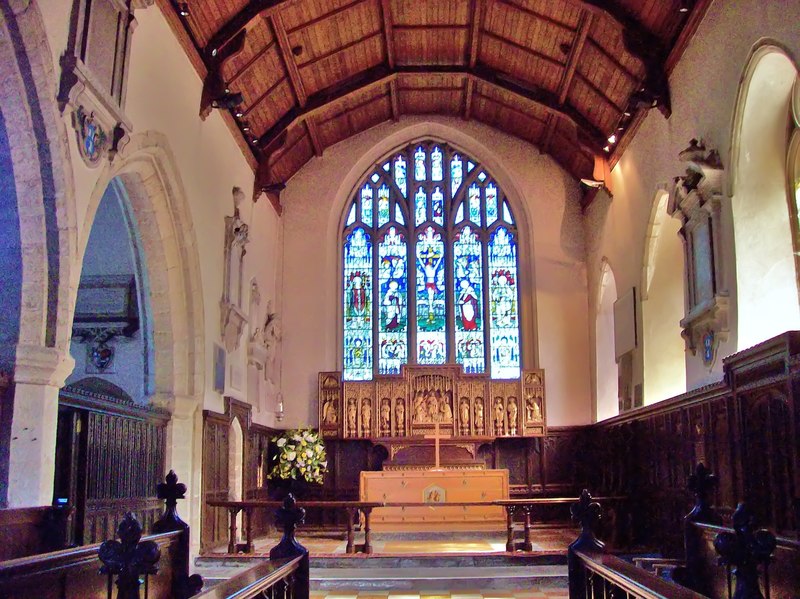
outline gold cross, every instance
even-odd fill
[[[435,463],[434,470],[442,470],[440,467],[440,439],[449,437],[449,435],[443,436],[439,434],[439,423],[438,421],[434,423],[435,430],[433,435],[425,435],[424,438],[429,439],[434,439],[435,443]]]

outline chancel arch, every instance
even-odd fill
[[[685,343],[681,335],[680,322],[684,315],[684,254],[679,235],[680,220],[669,215],[667,211],[669,194],[662,190],[657,192],[654,198],[646,240],[641,286],[644,364],[643,379],[643,394],[644,404],[650,404],[683,393],[686,389]]]
[[[617,291],[616,282],[613,271],[608,261],[604,259],[602,263],[597,305],[597,314],[595,324],[596,357],[595,361],[596,373],[596,420],[600,421],[619,414],[619,368],[615,355],[615,343],[614,304],[617,299]]]
[[[800,306],[798,302],[798,283],[790,218],[794,197],[789,191],[786,155],[789,142],[792,88],[797,77],[796,65],[784,50],[775,45],[763,44],[754,49],[745,68],[734,114],[731,157],[732,179],[732,210],[736,261],[737,349],[745,349],[787,329],[800,327]]]

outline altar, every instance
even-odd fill
[[[482,505],[458,505],[491,501],[509,498],[509,479],[508,470],[450,470],[407,469],[395,471],[362,471],[360,479],[360,501],[388,503],[392,505],[372,510],[371,522],[373,531],[453,531],[457,530],[500,531],[506,528],[505,510],[502,506]],[[408,503],[424,503],[429,505],[421,506],[401,505]],[[448,506],[449,502],[457,505]]]

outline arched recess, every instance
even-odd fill
[[[614,303],[617,299],[617,289],[614,274],[608,261],[604,258],[602,262],[595,326],[596,360],[596,420],[600,421],[614,416],[619,413],[619,368],[616,360],[615,349]]]
[[[174,402],[187,398],[201,399],[204,379],[204,359],[203,312],[199,260],[196,241],[189,208],[175,161],[165,136],[159,133],[149,132],[134,136],[112,165],[106,166],[97,183],[88,204],[85,222],[80,235],[81,261],[98,205],[114,178],[124,190],[139,229],[149,282],[155,356],[154,399],[172,410]]]
[[[119,311],[118,303],[123,297],[130,300],[124,322],[117,314],[113,322],[104,323],[85,313],[73,322],[73,339],[70,350],[75,362],[75,368],[67,381],[67,385],[84,378],[87,373],[117,385],[137,403],[147,403],[154,391],[154,354],[150,284],[141,239],[141,234],[123,184],[118,177],[110,182],[96,212],[87,244],[84,251],[76,313],[88,310],[101,292],[106,299],[114,301],[115,311]]]
[[[641,285],[643,336],[643,392],[644,404],[650,404],[686,392],[685,343],[681,335],[680,321],[684,316],[685,297],[684,254],[679,234],[681,222],[667,213],[669,194],[661,189],[655,196],[651,213],[646,242]]]
[[[335,287],[332,291],[334,297],[339,297],[343,282],[341,273],[342,249],[339,238],[347,219],[345,207],[351,201],[357,185],[371,167],[389,157],[400,148],[421,140],[430,140],[449,145],[477,160],[494,177],[505,194],[511,207],[516,221],[519,238],[519,299],[521,342],[522,368],[539,368],[538,334],[536,306],[533,227],[530,214],[522,192],[514,179],[490,147],[455,127],[439,122],[425,121],[413,123],[385,137],[370,149],[365,151],[341,180],[328,224],[327,238],[332,247],[338,248],[329,266],[340,275],[335,280]],[[341,300],[325,308],[333,323],[341,323],[343,318]],[[341,325],[336,325],[336,364],[343,364],[343,335]]]
[[[228,460],[228,486],[229,500],[234,501],[242,501],[244,498],[244,479],[243,472],[244,450],[244,436],[242,424],[238,417],[234,417],[231,422],[229,429]],[[242,515],[240,511],[237,517],[237,529],[241,534],[242,528]]]
[[[800,327],[800,310],[790,217],[790,199],[787,189],[786,154],[788,143],[791,91],[797,76],[796,65],[783,49],[771,43],[761,43],[751,52],[739,89],[733,123],[731,157],[732,181],[731,192],[736,261],[737,349],[744,349],[784,331]]]
[[[201,439],[200,431],[205,372],[204,325],[199,259],[191,215],[177,166],[166,137],[159,133],[147,132],[134,136],[112,163],[104,166],[88,203],[85,220],[80,234],[81,262],[99,203],[112,181],[121,186],[128,199],[132,216],[138,226],[142,251],[148,278],[153,336],[154,364],[152,401],[170,411],[172,415],[168,429],[166,464],[168,469],[174,469],[189,488],[189,496],[196,496],[200,489]],[[199,548],[200,506],[189,501],[187,516],[193,531],[192,545]],[[73,294],[77,293],[78,275],[73,280]]]

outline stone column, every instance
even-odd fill
[[[170,402],[159,402],[173,413],[167,428],[166,469],[181,473],[187,487],[186,495],[188,499],[183,518],[189,523],[191,532],[190,547],[192,555],[199,555],[201,504],[203,500],[201,491],[202,435],[202,410],[198,409],[202,404],[202,398],[189,395],[176,395]]]
[[[58,393],[74,366],[74,360],[63,350],[38,346],[18,345],[16,355],[14,401],[10,440],[8,506],[12,508],[51,505],[53,500],[54,466],[58,412]]]

